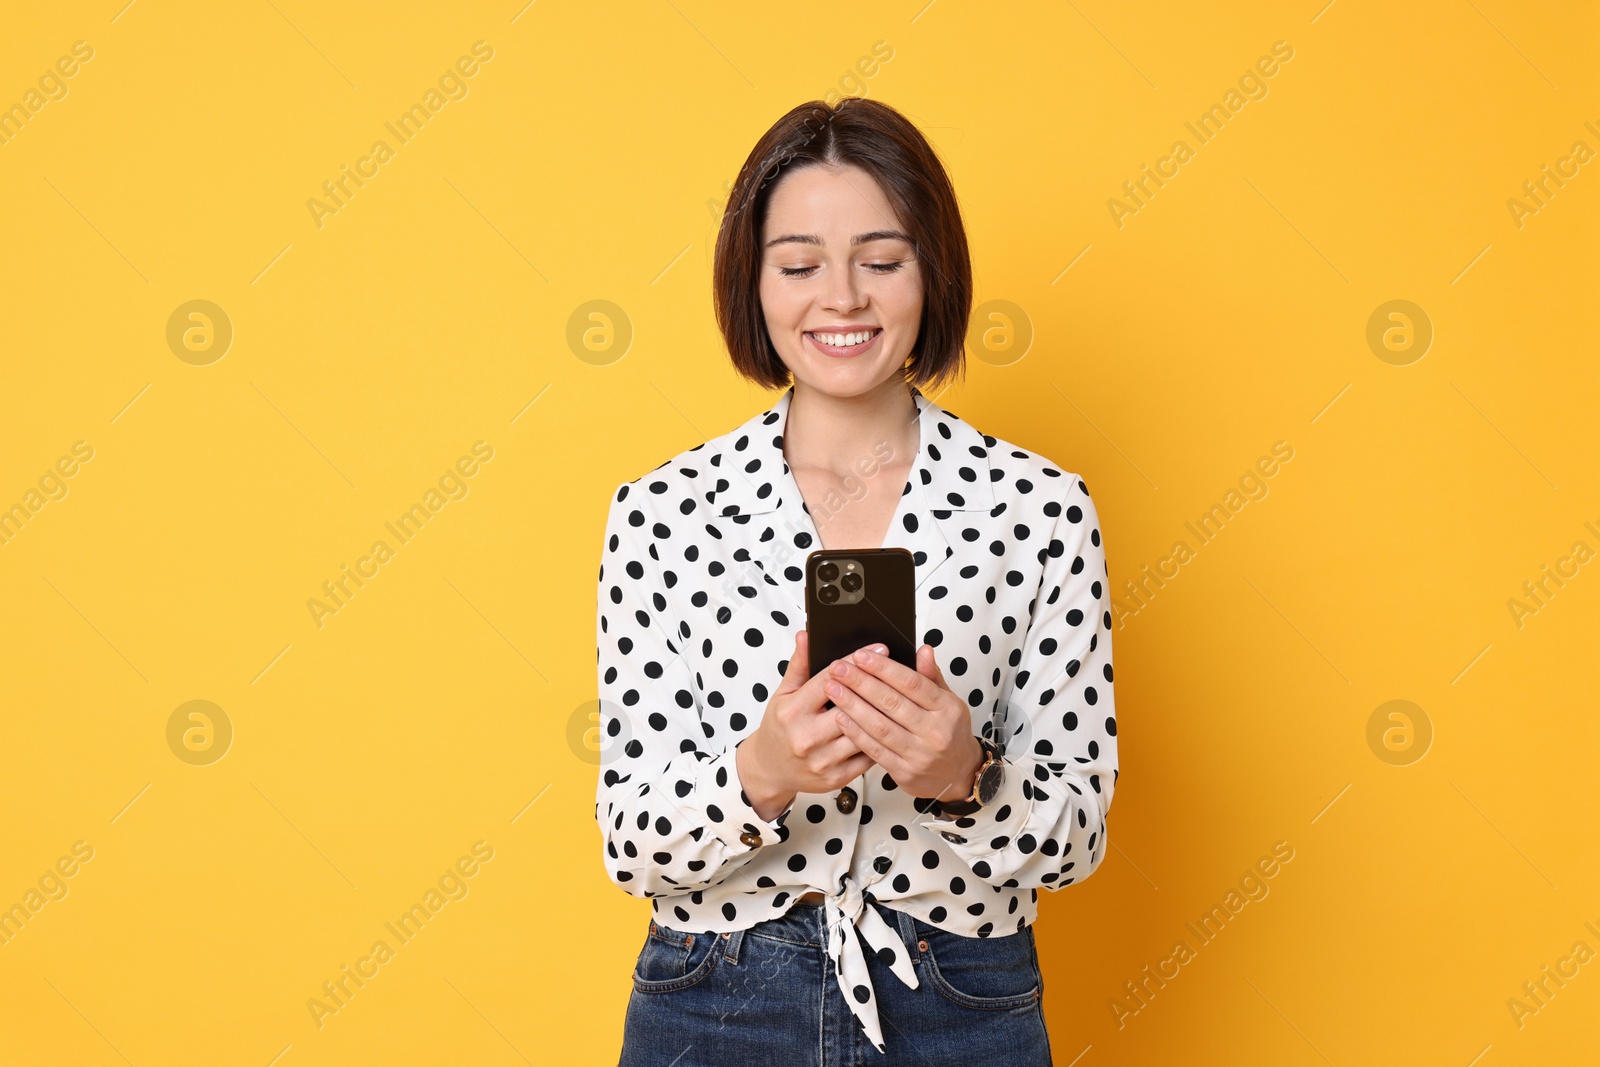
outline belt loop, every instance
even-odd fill
[[[738,930],[722,935],[724,947],[724,959],[730,963],[737,964],[739,959],[740,951],[746,930]]]
[[[896,915],[899,932],[913,963],[917,962],[920,956],[917,946],[918,944],[913,918],[909,912],[894,909]]]

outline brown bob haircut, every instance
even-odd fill
[[[869,99],[848,97],[832,107],[819,100],[800,105],[779,119],[763,136],[745,160],[732,189],[716,241],[713,275],[715,313],[736,371],[744,377],[769,388],[786,388],[794,379],[772,344],[758,293],[764,251],[761,239],[772,191],[784,175],[814,165],[855,165],[874,176],[911,238],[925,286],[923,309],[917,341],[903,371],[908,384],[935,386],[964,373],[964,343],[973,296],[970,254],[953,186],[932,147],[911,122],[890,106]]]

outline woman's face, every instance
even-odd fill
[[[889,380],[904,381],[902,370],[916,344],[923,306],[924,282],[909,236],[874,178],[858,167],[811,165],[782,177],[770,198],[762,234],[763,258],[759,291],[768,332],[779,356],[797,381],[833,396],[850,397],[866,394]]]

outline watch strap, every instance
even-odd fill
[[[939,816],[947,815],[961,817],[973,814],[983,806],[979,798],[979,784],[985,770],[989,764],[1002,758],[1001,750],[986,738],[979,735],[977,737],[985,757],[974,776],[972,789],[966,798],[950,801],[935,801],[935,806]]]

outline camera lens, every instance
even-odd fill
[[[839,570],[837,564],[830,562],[822,562],[817,569],[817,577],[824,582],[833,582],[838,578]]]
[[[861,589],[863,582],[862,576],[858,573],[853,573],[846,574],[840,583],[846,591],[853,593]]]
[[[820,601],[825,604],[832,604],[836,602],[839,596],[839,591],[836,586],[829,584],[825,584],[820,587],[817,594]]]

